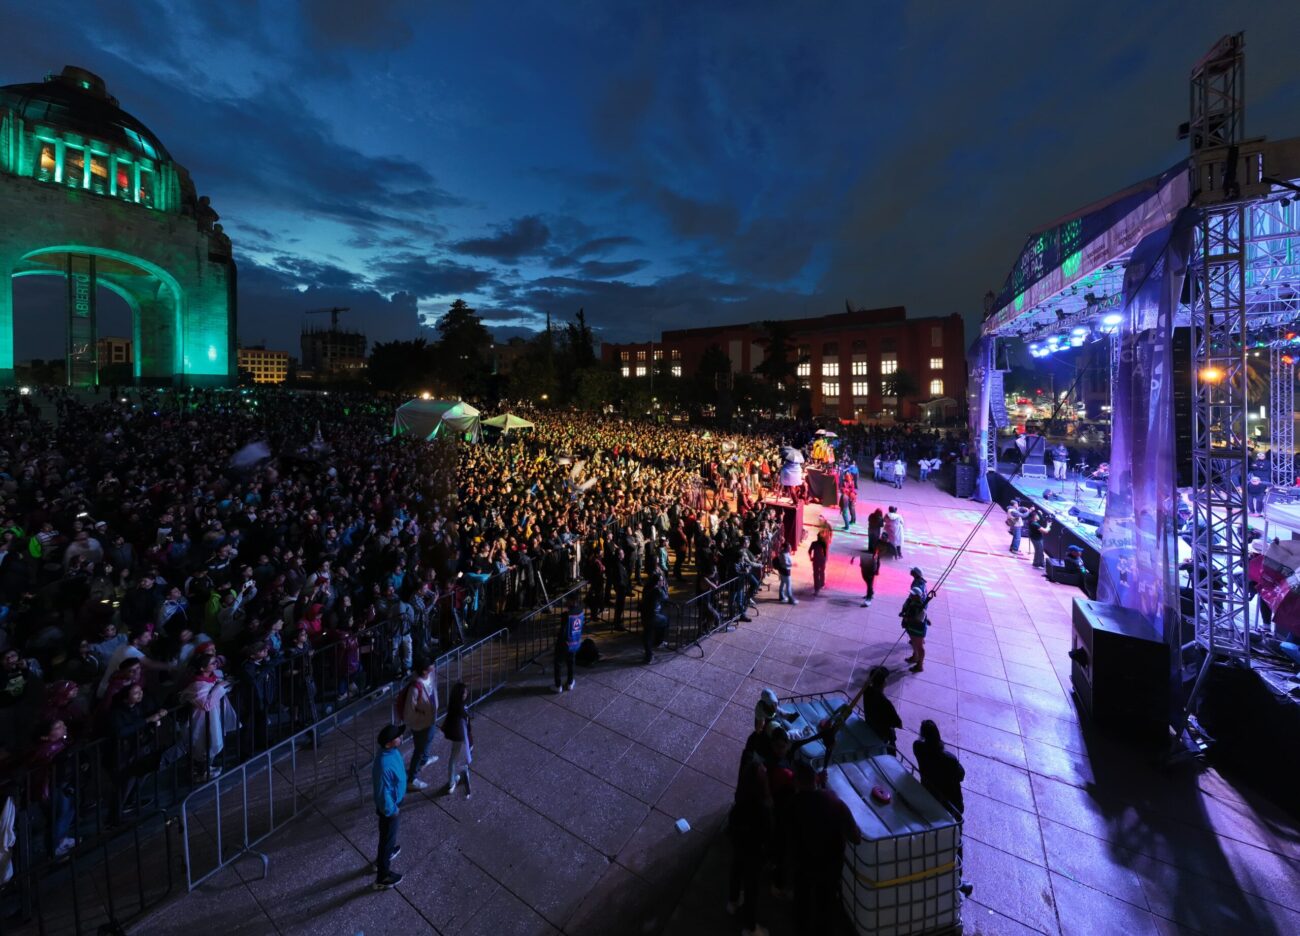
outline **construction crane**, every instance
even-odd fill
[[[325,309],[306,310],[304,314],[329,314],[331,317],[331,329],[337,331],[338,329],[338,317],[340,313],[350,311],[350,307],[334,307]]]

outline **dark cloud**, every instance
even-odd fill
[[[538,254],[546,247],[552,236],[547,225],[540,217],[533,215],[514,219],[510,224],[497,229],[497,233],[491,237],[465,239],[451,245],[451,249],[456,253],[507,262],[513,262],[523,257]]]
[[[376,264],[377,274],[373,281],[376,288],[385,293],[406,292],[420,298],[474,293],[494,282],[493,273],[447,260],[436,260],[414,253],[404,253]]]
[[[595,279],[613,279],[627,276],[642,269],[649,264],[644,260],[612,261],[593,261],[582,262],[577,269],[580,276]]]

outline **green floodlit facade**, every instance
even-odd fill
[[[69,384],[87,386],[97,383],[95,293],[100,285],[123,297],[131,311],[135,380],[145,385],[220,386],[233,384],[236,373],[236,270],[229,243],[206,199],[200,199],[186,169],[177,164],[150,130],[120,108],[98,76],[71,66],[41,82],[0,87],[0,385],[14,382],[12,279],[20,276],[51,275],[64,277],[68,283],[67,354]]]

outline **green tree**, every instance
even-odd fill
[[[575,317],[574,321],[566,323],[563,335],[563,355],[566,365],[575,370],[591,367],[597,363],[594,333],[586,321],[584,309],[580,308]]]
[[[439,340],[436,349],[436,357],[441,376],[452,392],[463,398],[479,392],[484,385],[491,336],[476,311],[462,299],[456,299],[436,324]]]
[[[375,343],[368,362],[367,375],[372,386],[377,390],[405,393],[414,393],[427,390],[434,390],[435,366],[433,350],[424,339],[415,339]]]
[[[791,322],[779,320],[767,320],[762,323],[765,334],[761,341],[765,349],[764,360],[753,369],[753,373],[764,379],[776,392],[780,405],[788,405],[797,395],[798,381],[797,366],[802,360],[795,349]]]
[[[899,370],[889,379],[890,395],[896,398],[897,414],[900,420],[902,417],[905,400],[916,395],[919,391],[919,386],[916,380],[908,371]]]

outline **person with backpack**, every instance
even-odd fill
[[[398,841],[400,805],[408,786],[406,772],[399,749],[405,730],[404,724],[386,725],[379,733],[377,741],[380,749],[372,763],[372,785],[374,802],[378,818],[379,840],[376,860],[377,876],[374,886],[376,890],[388,889],[399,883],[404,876],[391,870],[391,862],[401,853]]]
[[[557,632],[554,650],[554,692],[558,694],[567,689],[572,692],[575,688],[574,667],[575,657],[583,641],[583,630],[585,617],[580,599],[575,597],[566,616],[561,622]],[[563,664],[567,669],[567,683],[561,683],[561,670]]]
[[[922,672],[925,655],[924,641],[929,625],[926,609],[929,599],[926,590],[926,582],[920,567],[913,567],[911,571],[913,582],[907,598],[900,612],[903,627],[907,633],[913,654],[905,660],[912,665],[909,670],[914,673]]]
[[[435,663],[426,657],[417,657],[412,678],[400,695],[398,705],[400,720],[412,731],[414,743],[408,769],[408,790],[417,792],[426,789],[428,784],[418,778],[418,773],[425,767],[437,761],[439,757],[429,754],[431,734],[436,721],[439,704]]]

